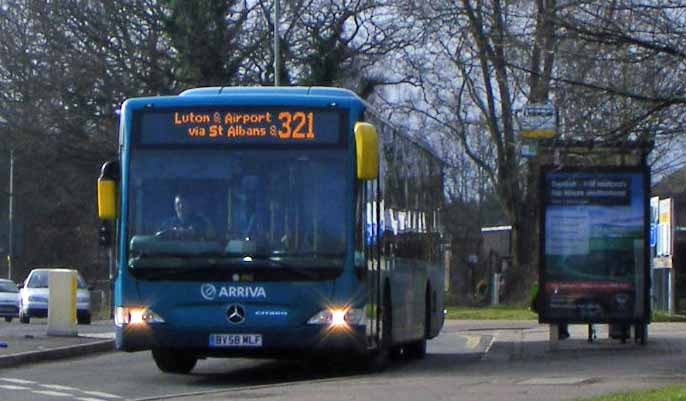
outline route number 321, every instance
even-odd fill
[[[281,125],[277,132],[280,139],[313,139],[315,136],[314,132],[313,113],[297,112],[280,112],[277,117]]]

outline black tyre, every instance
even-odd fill
[[[79,317],[78,318],[78,324],[89,325],[91,324],[91,317],[90,313],[86,314],[85,314]]]
[[[29,324],[30,322],[30,317],[29,315],[22,312],[20,312],[19,319],[21,323],[25,324]]]
[[[392,304],[390,291],[387,286],[384,294],[383,311],[382,321],[383,321],[382,333],[383,333],[382,345],[391,360],[397,360],[401,358],[403,349],[402,345],[393,345],[394,339],[393,341],[392,326],[393,322],[392,315]]]
[[[379,372],[384,370],[388,365],[389,357],[393,357],[393,353],[397,351],[396,347],[392,347],[392,320],[391,309],[390,292],[387,285],[384,290],[383,300],[380,308],[381,314],[381,339],[377,350],[368,356],[367,361],[367,369],[371,372]]]
[[[427,287],[425,298],[424,334],[422,339],[407,344],[404,348],[405,356],[411,359],[421,359],[425,357],[427,348],[427,339],[431,332],[431,312],[432,308],[430,287]]]
[[[9,323],[10,322],[12,321],[12,317],[5,317],[5,321]]]
[[[168,373],[187,374],[194,368],[197,362],[197,357],[178,351],[166,349],[152,349],[152,355],[154,360],[159,369],[163,372]]]
[[[404,355],[409,359],[421,359],[425,357],[426,353],[427,345],[427,341],[425,337],[424,339],[416,341],[409,343],[404,346]]]

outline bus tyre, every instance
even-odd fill
[[[387,285],[384,291],[383,300],[381,308],[381,339],[377,351],[370,355],[368,359],[368,370],[371,372],[378,372],[384,370],[387,366],[393,350],[392,343],[392,321],[391,308],[390,293]]]
[[[404,349],[405,355],[408,359],[421,359],[425,357],[426,353],[427,342],[425,338],[424,339],[412,342],[406,345]]]
[[[404,349],[405,355],[408,359],[420,359],[425,358],[427,346],[427,339],[430,335],[431,309],[431,304],[430,289],[428,286],[427,289],[425,299],[424,335],[422,339],[407,344]]]
[[[383,347],[389,358],[394,361],[401,359],[402,355],[403,347],[399,345],[393,345],[392,324],[392,304],[390,291],[385,291],[383,315]]]
[[[152,349],[152,355],[154,360],[159,369],[163,372],[168,373],[187,374],[194,368],[197,362],[197,358],[191,355],[178,351],[166,349]]]

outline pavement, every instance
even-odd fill
[[[33,318],[30,324],[20,324],[16,318],[11,322],[0,321],[0,369],[19,366],[23,364],[77,357],[100,352],[114,351],[114,326],[112,320],[93,321],[91,325],[77,325],[77,336],[47,336],[47,319],[39,319]]]
[[[481,359],[485,361],[503,362],[539,360],[555,361],[556,360],[581,359],[596,355],[620,352],[636,352],[640,355],[646,354],[667,355],[685,352],[686,348],[686,323],[649,323],[646,344],[641,344],[635,340],[632,329],[631,337],[624,342],[610,338],[608,324],[593,324],[594,334],[589,342],[589,325],[569,325],[570,338],[563,340],[551,340],[550,326],[533,321],[518,321],[502,322],[498,325],[489,326],[483,321],[474,321],[477,328],[461,328],[456,331],[464,333],[477,334],[491,338],[490,342],[485,348]]]

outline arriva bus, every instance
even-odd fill
[[[374,359],[391,355],[422,358],[426,351],[426,340],[437,336],[443,325],[444,276],[439,215],[443,202],[443,165],[428,149],[380,120],[364,101],[348,90],[332,88],[198,88],[173,96],[129,99],[122,105],[118,160],[105,163],[98,184],[98,206],[104,234],[110,234],[115,263],[114,304],[117,349],[127,351],[151,350],[156,364],[163,372],[188,373],[199,359],[210,357],[291,357],[321,353],[365,356]]]

